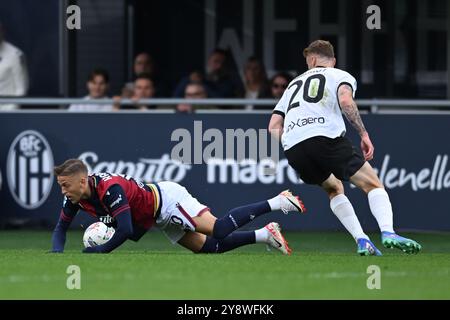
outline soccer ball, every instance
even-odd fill
[[[110,240],[113,236],[115,232],[115,229],[111,227],[107,227],[103,222],[97,222],[92,224],[85,230],[83,238],[83,243],[85,247],[93,247],[104,244]]]

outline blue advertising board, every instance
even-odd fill
[[[300,195],[309,211],[304,215],[275,212],[255,220],[249,227],[261,226],[272,220],[280,221],[285,230],[344,230],[330,209],[327,196],[319,187],[304,185],[289,166],[281,150],[271,149],[268,140],[264,140],[270,115],[245,113],[201,114],[188,115],[156,113],[56,113],[2,113],[0,117],[0,224],[4,225],[10,221],[22,221],[50,228],[57,222],[63,198],[52,172],[53,166],[71,158],[83,159],[92,172],[106,172],[127,174],[144,181],[172,180],[184,185],[199,201],[210,207],[215,216],[223,216],[233,207],[269,198],[288,188]],[[388,190],[394,210],[394,225],[400,229],[433,230],[450,230],[450,177],[448,132],[450,115],[364,115],[363,119],[375,146],[375,157],[371,162]],[[366,195],[347,183],[346,190],[364,229],[370,231],[377,231],[377,224],[369,209]],[[257,140],[258,160],[240,159],[238,137],[245,135],[244,151],[250,155]],[[274,173],[267,172],[271,160],[261,158],[262,150],[272,157],[279,152],[280,159]],[[358,146],[360,141],[348,125],[348,136]],[[74,226],[86,223],[87,214],[79,214]]]

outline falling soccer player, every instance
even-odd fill
[[[82,209],[106,224],[115,228],[114,236],[106,243],[98,246],[85,248],[84,253],[107,253],[117,248],[128,239],[137,241],[154,225],[167,235],[172,243],[177,243],[195,253],[222,253],[246,245],[256,243],[264,243],[286,254],[290,254],[291,250],[282,234],[278,223],[272,222],[260,229],[253,231],[235,231],[262,214],[281,209],[286,215],[289,211],[306,212],[302,201],[287,190],[271,199],[232,209],[222,219],[213,216],[209,208],[202,204],[182,186],[176,183],[167,181],[149,184],[145,184],[127,176],[105,173],[88,174],[88,169],[82,161],[77,159],[70,159],[53,169],[65,200],[63,207],[52,237],[53,247],[51,252],[63,252],[66,238],[66,232],[76,214]]]

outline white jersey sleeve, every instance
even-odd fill
[[[352,88],[353,92],[353,98],[355,98],[355,93],[357,89],[357,84],[356,80],[353,76],[348,73],[344,71],[340,70],[342,74],[338,80],[336,82],[337,86],[336,91],[337,94],[337,91],[341,85],[346,84],[350,86]]]

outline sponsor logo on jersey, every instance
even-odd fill
[[[103,222],[104,224],[108,225],[114,222],[115,220],[114,218],[109,215],[105,215],[107,216],[99,216],[99,221]]]
[[[28,130],[19,134],[14,140],[10,146],[7,160],[7,178],[10,191],[16,202],[22,207],[26,209],[35,209],[41,206],[46,200],[52,188],[54,163],[52,151],[49,144],[43,135],[36,131],[32,130]]]
[[[316,123],[320,124],[324,124],[325,122],[325,118],[323,117],[308,117],[306,118],[298,118],[296,122],[292,121],[291,122],[287,127],[287,131],[285,132],[289,132],[290,131],[296,127],[300,127],[300,128],[310,124],[316,124]]]
[[[110,208],[112,208],[116,205],[120,203],[122,200],[122,195],[120,194],[116,200],[111,203]]]

